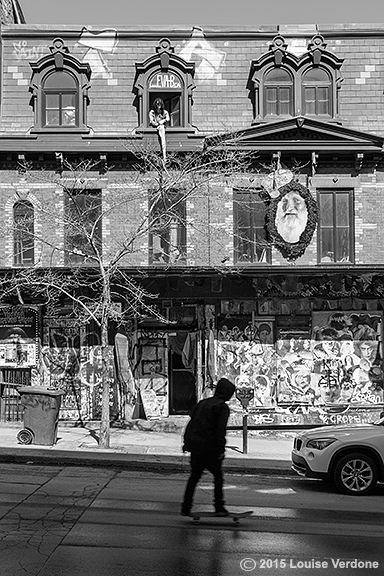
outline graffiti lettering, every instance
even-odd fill
[[[48,46],[44,44],[32,46],[28,47],[28,44],[26,40],[21,41],[13,43],[14,48],[13,53],[18,61],[25,60],[34,60],[38,59],[46,52],[48,52]]]
[[[274,416],[269,414],[251,414],[250,416],[251,420],[251,423],[255,425],[272,424],[274,423]]]
[[[302,416],[299,414],[293,414],[289,415],[281,415],[280,418],[282,424],[300,424],[302,421]]]
[[[150,88],[168,88],[181,89],[181,83],[178,77],[173,74],[159,73],[151,77],[149,85]]]
[[[333,424],[338,425],[363,424],[367,424],[372,422],[376,418],[372,418],[369,414],[329,414],[325,419],[325,423]]]

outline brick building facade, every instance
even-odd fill
[[[48,179],[34,178],[21,166],[30,162],[32,174],[65,175],[65,162],[95,160],[99,166],[87,175],[87,191],[103,205],[101,228],[103,250],[112,252],[130,235],[148,210],[152,174],[139,175],[135,154],[139,149],[160,150],[156,131],[147,119],[155,98],[162,97],[171,116],[166,132],[168,154],[199,154],[211,146],[254,154],[249,171],[210,181],[183,201],[176,223],[170,222],[161,233],[148,231],[135,238],[134,247],[119,264],[155,298],[159,311],[172,322],[162,324],[154,318],[137,319],[132,334],[111,335],[111,403],[116,417],[149,416],[186,415],[196,400],[208,393],[217,377],[226,375],[234,380],[240,393],[251,390],[250,422],[260,426],[372,421],[383,407],[382,316],[384,308],[383,155],[384,134],[383,59],[384,25],[282,26],[231,28],[118,27],[104,30],[69,26],[43,26],[15,23],[1,27],[2,73],[0,136],[2,227],[0,261],[3,272],[28,266],[66,268],[65,205],[61,188]],[[63,418],[97,418],[99,414],[97,369],[98,337],[88,326],[77,330],[64,309],[60,317],[40,302],[18,303],[19,323],[5,299],[2,313],[4,360],[2,364],[4,381],[24,379],[66,389]],[[29,325],[28,338],[36,338],[36,353],[20,367],[7,360],[6,330],[12,323]],[[16,255],[14,223],[27,208],[34,216],[34,243]],[[282,214],[301,210],[302,224],[284,227]],[[241,424],[241,402],[232,400],[232,425]],[[124,209],[104,211],[119,201]]]

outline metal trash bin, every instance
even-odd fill
[[[17,435],[18,442],[22,444],[53,445],[56,443],[57,437],[58,420],[61,401],[64,392],[60,390],[51,389],[35,386],[18,387],[18,391],[21,396],[21,403],[24,408],[24,429],[20,430]]]

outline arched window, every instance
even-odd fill
[[[34,209],[32,204],[28,201],[21,200],[15,203],[13,209],[14,248],[14,266],[28,266],[34,264]]]
[[[264,78],[264,96],[265,100],[264,105],[265,115],[270,116],[287,116],[292,115],[293,109],[293,80],[288,71],[282,68],[274,68],[267,72]]]
[[[90,86],[91,69],[88,63],[82,63],[70,54],[62,39],[57,38],[52,41],[51,54],[43,57],[35,63],[30,64],[33,71],[29,89],[32,94],[31,102],[35,115],[35,125],[31,132],[48,131],[67,131],[89,132],[86,122],[86,112],[89,101],[88,96],[88,90]]]
[[[326,44],[322,36],[316,34],[308,44],[306,52],[299,56],[288,51],[288,44],[280,34],[274,38],[268,51],[256,60],[252,61],[248,80],[249,96],[253,106],[253,124],[290,116],[310,116],[323,119],[327,121],[339,122],[338,95],[341,85],[342,79],[340,71],[343,61],[332,53],[326,50]]]
[[[169,127],[178,127],[182,126],[184,120],[182,116],[183,111],[182,100],[182,96],[184,92],[184,83],[180,76],[174,72],[172,74],[168,71],[157,71],[148,79],[148,93],[149,103],[148,108],[150,111],[153,107],[153,103],[156,98],[161,98],[164,103],[164,109],[168,111],[170,118]],[[147,119],[149,126],[149,116]]]
[[[153,103],[158,97],[164,101],[164,109],[169,113],[170,121],[166,128],[179,133],[191,132],[195,133],[195,129],[191,124],[192,106],[192,92],[195,87],[193,78],[196,66],[176,55],[169,39],[164,38],[159,41],[159,45],[156,49],[156,54],[148,58],[144,62],[136,63],[136,74],[134,86],[134,91],[136,95],[135,104],[138,110],[139,132],[155,131],[150,125],[149,114],[153,107]]]
[[[63,71],[58,71],[50,74],[43,80],[43,126],[78,126],[79,110],[79,99],[78,95],[79,89],[78,83],[70,73]]]
[[[305,72],[302,77],[302,89],[303,111],[303,115],[327,116],[331,116],[331,97],[332,81],[327,71],[321,68],[314,67]]]

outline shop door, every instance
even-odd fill
[[[170,337],[169,360],[169,411],[170,415],[189,415],[196,403],[196,378],[195,374],[196,368],[194,363],[190,369],[187,369],[183,363],[182,354],[183,346],[188,335],[188,332],[178,332],[176,336]],[[177,342],[177,346],[172,344]]]

